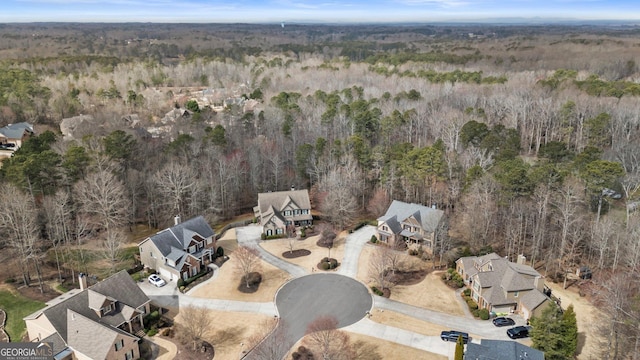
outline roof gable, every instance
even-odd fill
[[[544,360],[544,354],[541,350],[534,349],[515,341],[491,340],[485,339],[481,339],[480,344],[470,342],[467,346],[465,354],[465,358],[473,359],[492,360],[511,360],[515,359],[532,360]]]
[[[149,238],[163,255],[165,257],[172,252],[172,247],[182,249],[187,248],[192,238],[196,235],[204,239],[209,238],[214,236],[214,231],[202,216],[199,216],[174,226],[161,231]]]
[[[443,210],[433,209],[423,205],[412,203],[406,203],[398,200],[394,200],[389,207],[384,215],[377,220],[386,222],[394,216],[399,223],[407,221],[411,218],[425,231],[430,232],[434,232],[444,214]],[[402,230],[398,231],[394,231],[394,233],[398,233]]]
[[[305,209],[311,209],[308,190],[296,190],[261,193],[258,194],[258,206],[261,214],[267,213],[270,207],[273,207],[276,213],[281,211],[288,205],[292,203],[295,204],[296,208]]]

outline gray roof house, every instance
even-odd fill
[[[180,222],[180,217],[176,216],[174,226],[163,230],[147,238],[138,244],[142,263],[145,267],[156,270],[163,277],[170,281],[180,279],[185,280],[204,270],[206,265],[212,261],[216,243],[214,231],[201,215],[184,222]]]
[[[134,334],[144,327],[143,321],[144,315],[149,313],[149,299],[125,270],[124,270],[88,288],[86,275],[80,274],[80,289],[72,290],[47,303],[47,307],[24,318],[30,341],[52,342],[54,350],[54,359],[137,359],[140,355],[138,344],[140,338]]]
[[[470,342],[467,346],[464,356],[464,360],[544,360],[544,354],[541,350],[534,349],[515,341],[491,340],[485,339],[481,339],[480,344]]]
[[[0,128],[0,157],[11,157],[15,151],[22,146],[22,144],[25,140],[34,135],[34,125],[24,122],[14,124],[10,124],[4,127]]]
[[[303,226],[312,224],[311,207],[308,190],[297,190],[293,189],[289,191],[285,191],[262,193],[258,194],[258,204],[254,209],[254,216],[258,218],[263,229],[263,233],[268,236],[273,235],[284,234],[289,226]]]
[[[464,280],[466,285],[472,290],[472,297],[478,304],[479,308],[483,308],[496,313],[502,313],[520,312],[526,319],[538,315],[550,300],[544,293],[544,278],[533,268],[524,264],[524,257],[519,257],[520,263],[514,263],[494,253],[481,256],[463,257],[456,261],[456,270]]]
[[[404,241],[408,243],[420,244],[426,247],[426,250],[432,252],[434,245],[435,235],[438,230],[440,225],[444,218],[444,211],[418,204],[405,202],[394,200],[389,207],[384,215],[377,219],[378,223],[376,235],[379,241],[390,243],[394,243],[397,241]]]

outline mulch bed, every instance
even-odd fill
[[[258,290],[262,279],[261,274],[256,272],[248,273],[249,279],[249,287],[247,287],[247,283],[244,275],[242,278],[239,285],[237,290],[243,293],[249,294],[254,293]]]
[[[311,254],[311,251],[310,251],[306,249],[298,249],[291,251],[287,251],[283,253],[282,254],[283,257],[288,259],[299,258],[297,257],[307,256]]]
[[[388,280],[389,281],[396,285],[414,285],[419,283],[424,280],[426,276],[431,270],[425,269],[413,271],[398,271],[398,270],[394,273],[390,274]]]
[[[171,341],[175,343],[177,347],[177,354],[176,359],[185,360],[195,360],[214,359],[214,350],[213,346],[209,343],[204,341],[198,344],[197,345],[196,350],[194,350],[192,342],[184,343],[171,339]]]

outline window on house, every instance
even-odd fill
[[[133,360],[134,356],[133,349],[132,349],[126,353],[125,356],[125,360]]]
[[[196,247],[194,246],[190,246],[189,249],[189,253],[195,253],[196,249]]]
[[[384,231],[388,231],[388,227],[386,226],[382,226],[382,230]]]
[[[150,256],[151,258],[155,258],[152,251],[151,253],[150,251]]]
[[[206,244],[211,244],[212,242],[212,238],[207,238],[206,240]]]
[[[514,292],[514,297],[518,297],[519,296],[519,292],[517,291]]]
[[[276,230],[276,234],[281,234],[283,233],[283,229],[279,228],[277,229]]]
[[[118,340],[115,344],[115,350],[118,351],[124,347],[124,341],[125,340],[122,339]]]

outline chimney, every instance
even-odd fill
[[[174,225],[177,226],[181,221],[181,219],[180,215],[176,215],[174,218]]]
[[[87,283],[87,278],[86,274],[82,273],[79,274],[79,278],[80,290],[82,291],[88,288]]]
[[[526,265],[526,258],[523,254],[519,254],[517,258],[517,264],[524,265]]]

